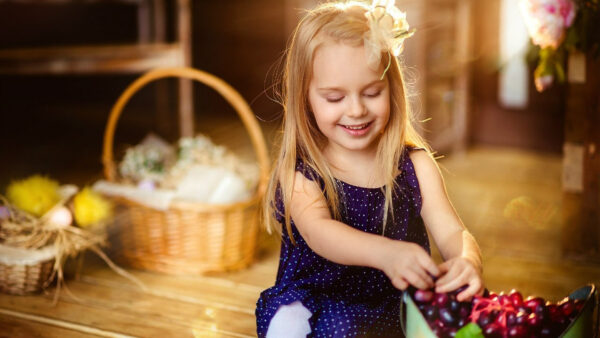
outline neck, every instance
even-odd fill
[[[328,144],[324,149],[324,155],[329,164],[333,174],[337,178],[352,184],[363,186],[377,187],[381,185],[380,173],[377,169],[376,155],[377,149],[377,145],[359,151],[353,150],[349,150],[336,146],[332,144]],[[370,173],[367,175],[364,173]]]

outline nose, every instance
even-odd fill
[[[367,114],[367,109],[365,105],[360,96],[356,97],[356,95],[352,100],[348,100],[350,101],[350,107],[348,107],[348,111],[347,116],[354,118],[362,117],[363,116]]]

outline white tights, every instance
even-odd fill
[[[283,305],[279,307],[270,323],[267,331],[266,338],[278,338],[282,337],[291,338],[298,338],[300,337],[305,338],[311,331],[308,320],[313,314],[306,308],[303,305],[300,301],[296,301],[288,305]]]

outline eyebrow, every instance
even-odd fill
[[[339,87],[320,87],[322,88],[317,88],[318,91],[344,91],[344,89]],[[362,89],[364,89],[372,86],[376,84],[383,83],[386,81],[377,79],[364,86]]]

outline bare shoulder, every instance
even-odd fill
[[[433,158],[427,151],[421,149],[419,150],[414,150],[409,153],[410,158],[412,162],[419,181],[424,181],[424,179],[431,179],[436,177],[440,177],[440,173],[439,168],[436,162]]]
[[[299,171],[295,171],[293,190],[294,194],[298,193],[300,194],[317,195],[322,194],[316,182],[309,179],[305,176]]]
[[[291,201],[290,202],[290,213],[299,228],[311,221],[322,218],[331,218],[324,195],[317,183],[305,177],[302,173],[297,171],[295,174]]]

